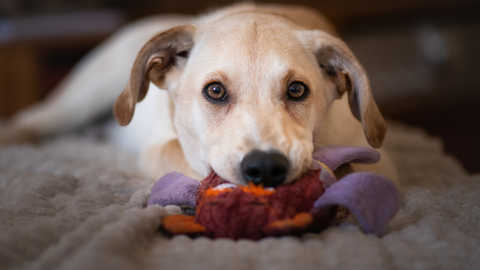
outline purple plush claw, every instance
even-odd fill
[[[314,203],[314,207],[317,208],[333,205],[340,205],[345,207],[355,215],[364,229],[368,233],[372,233],[378,236],[382,235],[387,224],[396,214],[400,207],[399,192],[395,184],[388,178],[378,174],[366,172],[361,172],[348,175],[333,185]]]
[[[375,150],[370,148],[364,147],[353,147],[331,146],[323,146],[316,149],[313,153],[313,159],[321,162],[328,166],[332,171],[334,171],[343,164],[352,163],[363,163],[370,164],[378,162],[380,159],[380,154]]]
[[[171,205],[186,205],[192,207],[196,207],[196,196],[200,185],[199,181],[189,177],[177,172],[172,172],[167,174],[155,183],[151,190],[151,195],[147,203],[148,205],[157,204],[162,206]]]

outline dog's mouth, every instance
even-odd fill
[[[225,180],[235,184],[244,185],[253,184],[257,186],[270,187],[274,188],[283,184],[297,180],[311,167],[312,151],[309,144],[300,140],[292,142],[278,139],[275,143],[267,141],[258,143],[254,145],[249,144],[242,141],[229,141],[229,145],[224,147],[216,147],[209,151],[207,164],[205,174],[214,171]]]

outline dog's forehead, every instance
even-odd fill
[[[202,66],[202,72],[207,76],[219,71],[238,81],[252,81],[269,83],[286,76],[293,69],[303,69],[310,70],[314,64],[314,58],[300,41],[297,34],[300,29],[288,20],[277,16],[253,14],[240,14],[243,16],[235,16],[199,27],[195,40],[196,45],[192,55],[195,66]]]

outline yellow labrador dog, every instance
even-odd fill
[[[313,149],[324,145],[369,146],[380,148],[386,132],[386,125],[372,97],[369,81],[365,71],[344,42],[335,36],[335,31],[323,17],[309,9],[293,6],[242,4],[232,6],[198,17],[163,16],[146,19],[125,27],[87,56],[47,100],[18,114],[0,136],[3,142],[27,139],[57,132],[84,123],[114,104],[114,113],[118,123],[126,128],[114,128],[109,131],[111,139],[131,148],[141,149],[140,164],[147,175],[155,179],[168,172],[175,170],[200,180],[213,170],[226,180],[239,184],[249,181],[267,186],[274,186],[295,180],[310,167]],[[375,171],[396,179],[395,169],[381,148],[382,160],[376,165],[358,166],[354,169]]]

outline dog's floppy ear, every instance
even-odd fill
[[[121,95],[116,100],[113,111],[118,123],[123,126],[127,125],[133,117],[136,103],[144,99],[147,93],[150,81],[160,88],[164,88],[165,74],[177,64],[177,57],[188,57],[189,52],[193,46],[193,38],[195,31],[195,27],[190,25],[185,25],[172,28],[155,36],[149,40],[139,52],[132,68],[130,79]]]
[[[315,30],[313,31],[302,31],[300,37],[302,42],[313,51],[321,68],[324,69],[337,88],[339,97],[348,92],[349,105],[353,114],[358,120],[362,122],[364,132],[370,145],[376,148],[380,147],[386,134],[386,124],[372,96],[369,79],[364,69],[344,42],[322,31]]]

